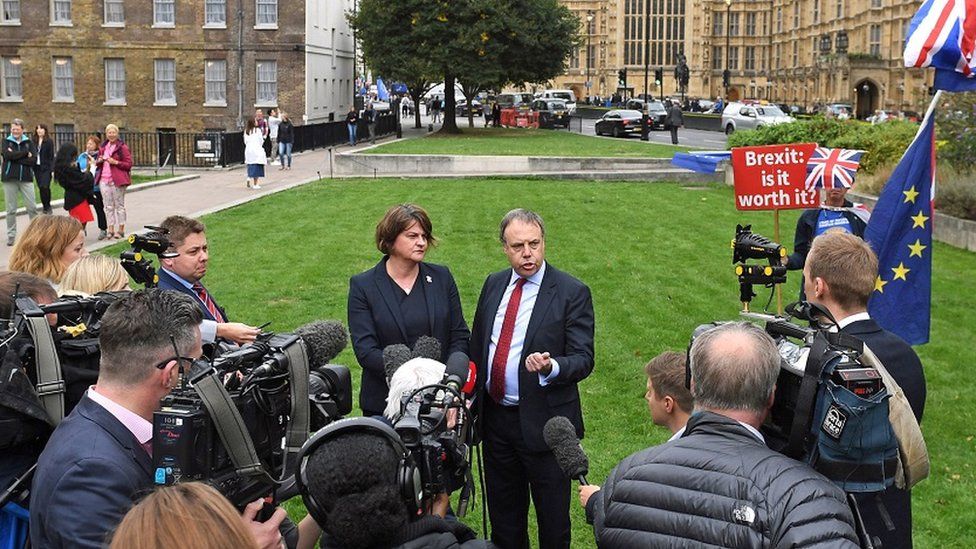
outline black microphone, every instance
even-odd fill
[[[588,485],[586,478],[588,471],[588,459],[582,448],[574,427],[566,417],[556,416],[547,421],[544,427],[543,434],[545,442],[552,452],[557,463],[566,475],[570,478],[577,479],[583,485]]]
[[[345,327],[339,322],[334,320],[318,320],[297,328],[294,333],[302,338],[306,345],[310,367],[314,369],[330,363],[347,346],[348,334]]]
[[[427,336],[420,336],[415,343],[413,349],[413,357],[419,357],[426,358],[440,362],[442,358],[442,347],[439,340],[433,337]]]
[[[385,375],[388,381],[399,368],[407,361],[414,357],[412,351],[404,344],[392,344],[383,349],[383,360]]]
[[[467,354],[460,351],[456,351],[448,356],[445,366],[445,378],[446,384],[450,385],[460,393],[468,381],[469,373],[469,365],[470,361]]]

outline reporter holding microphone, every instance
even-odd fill
[[[375,242],[383,257],[375,266],[351,278],[348,300],[348,324],[356,357],[363,370],[359,403],[364,416],[381,416],[385,407],[388,391],[382,351],[390,345],[402,344],[412,348],[421,336],[433,337],[441,343],[441,356],[436,359],[444,363],[453,352],[467,352],[470,333],[463,315],[456,283],[448,267],[424,262],[428,248],[436,243],[430,218],[423,208],[414,204],[400,204],[390,208],[376,227]]]

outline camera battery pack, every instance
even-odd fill
[[[165,407],[153,414],[153,447],[154,481],[156,485],[169,485],[184,481],[196,480],[206,478],[211,468],[209,460],[213,434],[205,409],[176,407]]]
[[[869,398],[879,392],[883,389],[883,382],[880,374],[875,368],[851,368],[847,369],[838,369],[834,371],[831,377],[833,382],[846,388],[859,397],[864,398]]]

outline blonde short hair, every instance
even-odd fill
[[[211,486],[198,482],[187,482],[159,488],[130,509],[113,534],[109,549],[171,549],[175,547],[190,549],[257,549],[257,545],[242,518],[230,502]]]
[[[83,294],[92,295],[100,292],[116,290],[124,284],[128,284],[129,276],[118,260],[105,255],[95,254],[81,258],[70,265],[63,274],[59,288],[60,294]]]
[[[29,273],[49,280],[59,284],[66,268],[61,259],[64,252],[78,236],[83,228],[82,224],[74,218],[63,215],[39,215],[33,219],[17,241],[11,253],[8,265],[9,270]]]
[[[107,134],[109,130],[114,130],[118,133],[120,131],[118,126],[110,123],[106,126],[105,130],[106,134]]]

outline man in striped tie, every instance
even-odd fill
[[[211,343],[219,338],[242,344],[254,341],[260,330],[246,324],[235,322],[230,322],[224,309],[220,307],[201,281],[206,274],[209,257],[209,251],[204,225],[201,221],[181,216],[170,216],[163,221],[161,227],[169,231],[168,237],[171,243],[171,249],[179,254],[176,258],[160,258],[161,265],[158,286],[164,289],[176,290],[191,296],[201,308],[204,318],[201,328],[201,335],[204,343]]]
[[[500,238],[512,268],[489,275],[484,285],[474,318],[469,356],[478,364],[479,409],[483,411],[481,422],[484,443],[486,490],[494,544],[507,549],[528,549],[527,518],[530,494],[535,505],[541,549],[570,547],[570,480],[559,467],[544,440],[543,427],[549,419],[559,415],[569,419],[581,439],[584,433],[577,383],[588,377],[594,366],[594,314],[589,287],[545,262],[545,228],[541,217],[534,212],[518,208],[508,213],[501,222]]]

